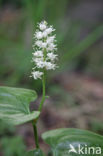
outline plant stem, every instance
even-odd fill
[[[46,73],[44,68],[43,72],[42,83],[42,93],[43,91],[42,96],[41,102],[39,106],[39,110],[41,113],[42,109],[45,99],[45,77]],[[39,149],[39,144],[38,135],[37,128],[36,124],[38,120],[38,117],[36,121],[36,122],[31,123],[33,124],[34,134],[35,144],[37,149]],[[46,55],[46,50],[44,50],[44,54]],[[45,55],[44,57],[44,62],[45,60]]]
[[[42,109],[45,99],[45,69],[44,72],[42,80],[43,91],[42,95],[43,93],[42,98],[39,108],[40,113],[42,110]]]
[[[35,123],[33,122],[32,122],[34,133],[35,144],[37,149],[39,149],[39,143],[38,136],[37,127]]]

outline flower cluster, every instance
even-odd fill
[[[41,79],[44,73],[44,70],[55,70],[57,66],[56,67],[55,60],[56,60],[58,55],[55,54],[56,49],[57,50],[55,42],[56,42],[55,37],[55,35],[52,35],[52,31],[53,32],[56,30],[51,26],[48,27],[48,26],[46,21],[44,21],[38,24],[38,28],[35,33],[33,39],[34,37],[33,51],[34,49],[33,55],[33,59],[32,59],[35,65],[34,69],[33,67],[32,75],[34,79],[38,79],[39,78]]]

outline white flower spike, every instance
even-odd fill
[[[57,50],[55,42],[56,42],[55,38],[56,36],[52,34],[55,30],[52,26],[48,26],[47,22],[46,21],[42,21],[42,22],[38,24],[38,27],[35,33],[33,39],[34,37],[33,51],[34,49],[33,55],[33,59],[32,59],[34,63],[35,67],[33,68],[32,75],[34,79],[42,79],[43,73],[44,75],[44,70],[55,70],[57,67],[55,63],[55,60],[56,62],[58,56],[59,55],[55,54],[55,51]]]

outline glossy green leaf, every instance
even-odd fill
[[[72,129],[64,128],[65,129],[60,129],[49,131],[43,134],[42,137],[45,141],[48,144],[52,147],[53,155],[54,156],[103,156],[103,136],[93,133],[89,131],[76,129]],[[89,149],[92,148],[93,146],[93,149]],[[70,151],[73,150],[75,151]]]
[[[31,101],[34,101],[37,97],[37,95],[35,91],[31,90],[18,88],[4,87],[0,87],[0,119],[2,119],[6,121],[6,122],[10,122],[11,124],[16,125],[22,124],[33,120],[37,118],[38,117],[40,113],[37,111],[30,112],[29,105]]]
[[[36,150],[29,151],[26,156],[45,156],[42,151],[41,149],[34,149]]]

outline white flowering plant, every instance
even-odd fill
[[[33,37],[34,41],[33,46],[33,56],[32,60],[33,64],[33,68],[31,74],[31,78],[32,76],[35,80],[39,79],[43,81],[42,82],[43,93],[42,98],[38,109],[36,112],[35,110],[31,112],[29,106],[30,102],[36,100],[37,96],[36,92],[32,90],[19,88],[5,87],[1,86],[0,89],[0,119],[13,125],[18,125],[30,122],[32,123],[34,132],[35,147],[36,148],[31,151],[27,152],[26,156],[46,156],[41,149],[39,143],[37,125],[40,115],[42,112],[43,105],[45,101],[46,95],[45,84],[46,86],[46,74],[48,70],[54,70],[58,67],[56,64],[57,58],[58,60],[58,56],[56,53],[57,49],[56,40],[56,35],[53,34],[55,30],[52,26],[48,26],[47,22],[46,21],[42,21],[42,22],[38,24],[36,32],[35,32]],[[103,156],[103,136],[84,130],[69,128],[59,128],[61,129],[51,130],[42,134],[42,138],[45,142],[51,146],[51,149],[49,154],[47,155],[54,156],[80,156],[84,155],[82,150],[83,148],[81,150],[79,154],[77,149],[79,144],[82,148],[85,144],[86,149],[91,146],[91,147],[98,148],[98,153],[93,152],[92,150],[90,154],[86,153],[86,156],[93,155],[93,156],[97,156],[97,154],[101,156]]]

